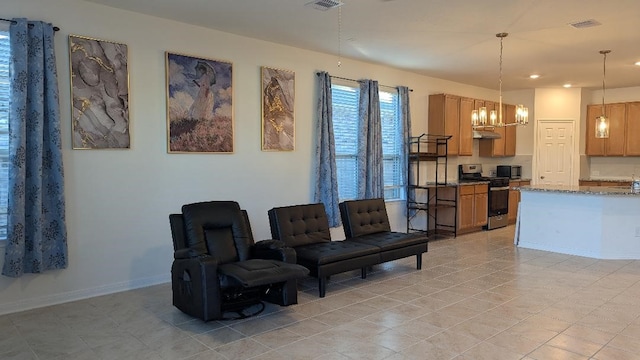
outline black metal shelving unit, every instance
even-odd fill
[[[425,232],[432,239],[456,237],[457,209],[457,186],[448,183],[448,166],[447,152],[450,135],[441,135],[423,134],[419,136],[409,138],[407,177],[408,181],[407,192],[407,232]],[[429,181],[429,169],[434,176],[434,181]]]

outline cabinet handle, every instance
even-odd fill
[[[540,179],[544,179],[545,177],[544,176],[540,176]]]

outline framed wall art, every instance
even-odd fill
[[[295,118],[294,113],[295,91],[295,73],[291,71],[266,67],[262,66],[261,71],[262,117],[262,151],[293,151],[295,146]]]
[[[71,89],[72,119],[72,149],[130,149],[129,88],[128,61],[127,45],[118,43],[75,35],[69,35]]]
[[[224,61],[208,59],[166,52],[167,117],[168,145],[168,153],[234,153],[232,63]]]

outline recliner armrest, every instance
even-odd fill
[[[190,249],[186,248],[181,249],[177,250],[174,253],[174,259],[188,259],[192,258],[191,254],[190,253]]]
[[[284,242],[280,240],[270,239],[257,242],[252,246],[252,256],[255,258],[276,260],[296,264],[296,254],[294,249],[286,246]]]
[[[283,241],[274,239],[270,239],[268,240],[264,240],[256,242],[254,245],[256,249],[271,249],[269,250],[280,249],[286,247],[285,243]]]

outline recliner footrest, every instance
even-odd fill
[[[218,270],[218,275],[220,279],[220,285],[223,287],[233,287],[237,286],[246,287],[253,287],[283,282],[304,277],[310,271],[301,265],[285,263],[280,261],[264,259],[250,259],[243,261],[219,265]]]

